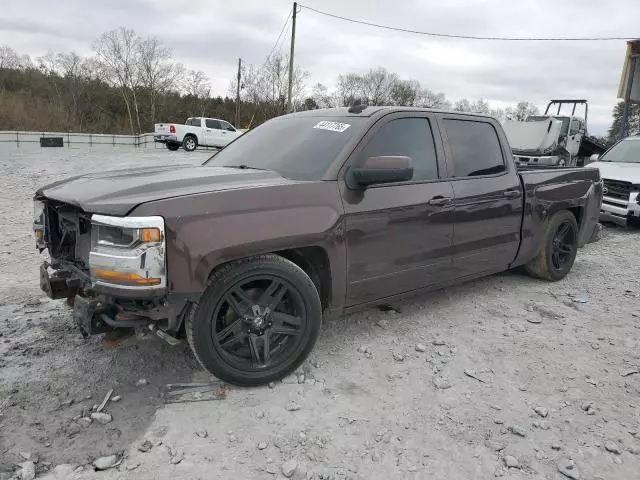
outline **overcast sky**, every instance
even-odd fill
[[[589,130],[593,134],[604,134],[610,123],[611,110],[615,102],[626,45],[624,41],[588,42],[498,42],[438,39],[371,28],[321,16],[304,8],[299,15],[295,58],[297,65],[310,72],[309,87],[319,81],[331,87],[338,73],[383,66],[405,78],[416,79],[433,91],[445,93],[450,100],[484,98],[496,107],[528,99],[543,109],[548,99],[562,97],[585,98],[590,102]],[[292,4],[287,0],[109,0],[105,1],[73,0],[24,0],[3,2],[0,23],[0,42],[35,57],[49,50],[91,54],[91,43],[100,33],[121,26],[133,28],[139,35],[156,35],[174,50],[175,58],[188,68],[204,70],[212,80],[213,93],[224,95],[234,74],[238,57],[249,63],[261,64],[273,46]],[[304,0],[304,4],[332,13],[416,30],[479,36],[640,36],[640,0],[444,0],[439,2],[422,0]],[[288,35],[283,44],[288,48]]]

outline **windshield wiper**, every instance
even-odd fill
[[[250,166],[245,164],[242,164],[238,165],[226,165],[227,168],[246,169],[258,170],[263,171],[267,171],[267,169]]]

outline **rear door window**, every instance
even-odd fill
[[[489,123],[480,121],[445,119],[444,124],[447,137],[452,156],[454,177],[466,177],[497,174],[507,171],[496,129]]]
[[[438,178],[437,160],[434,141],[429,120],[425,118],[411,117],[392,120],[382,126],[364,148],[361,155],[362,160],[370,157],[385,156],[406,156],[411,159],[414,172],[412,180],[419,181],[434,180]]]

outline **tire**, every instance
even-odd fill
[[[176,151],[180,148],[180,144],[176,143],[166,143],[166,146],[168,150],[172,151]]]
[[[280,379],[292,372],[305,360],[313,348],[319,335],[322,319],[322,309],[319,294],[313,282],[303,270],[293,263],[279,256],[268,254],[249,258],[233,262],[215,271],[198,304],[193,306],[186,320],[185,330],[188,341],[196,357],[204,368],[220,379],[237,386],[256,386]]]
[[[183,142],[183,147],[185,151],[190,152],[195,151],[198,145],[198,143],[197,139],[194,135],[190,134],[189,134],[184,137]]]
[[[562,279],[568,274],[572,267],[577,253],[579,228],[575,217],[571,212],[564,210],[556,213],[547,221],[542,247],[536,257],[525,266],[525,270],[532,276],[550,281],[557,281]]]

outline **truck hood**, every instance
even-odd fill
[[[88,174],[57,182],[37,190],[36,197],[43,197],[74,205],[89,213],[97,213],[109,215],[124,216],[137,206],[143,203],[173,197],[224,190],[284,184],[291,182],[273,172],[257,170],[203,166],[182,165],[172,166],[136,168]]]
[[[504,122],[503,127],[508,140],[513,151],[530,152],[533,154],[541,154],[556,147],[562,123],[562,122],[552,117],[549,117],[542,121],[529,121],[523,122],[508,120]]]
[[[614,180],[631,182],[633,184],[640,184],[640,163],[605,162],[599,161],[588,164],[589,167],[594,167],[599,169],[601,178]]]

